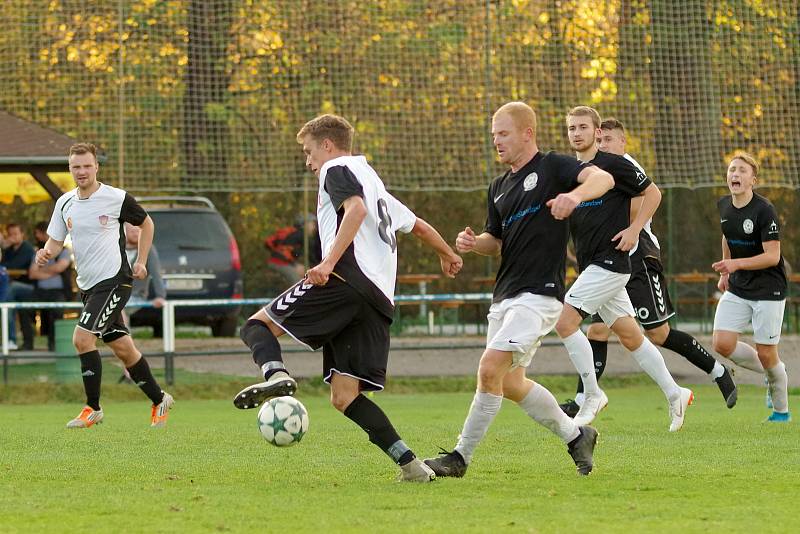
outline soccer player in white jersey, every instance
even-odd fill
[[[593,454],[598,432],[590,426],[579,426],[562,412],[553,396],[545,387],[527,378],[525,373],[543,337],[552,330],[562,309],[568,229],[567,217],[581,201],[598,197],[611,188],[613,181],[610,175],[592,166],[585,166],[570,156],[539,152],[536,134],[536,114],[530,106],[521,102],[509,102],[495,112],[492,122],[492,137],[501,163],[510,166],[505,174],[493,180],[489,187],[486,228],[477,236],[469,226],[459,233],[456,243],[458,251],[501,257],[488,316],[487,343],[479,364],[477,389],[454,450],[426,460],[438,476],[463,477],[476,449],[499,411],[504,397],[516,403],[527,415],[559,437],[566,445],[580,475],[587,475],[593,470]]]
[[[592,421],[609,400],[597,384],[591,345],[579,325],[585,317],[597,313],[618,337],[643,370],[658,384],[668,401],[671,420],[669,431],[677,431],[682,427],[687,406],[692,403],[693,395],[689,389],[679,387],[670,374],[658,349],[643,336],[636,321],[633,307],[625,287],[630,278],[631,269],[628,251],[635,245],[645,224],[653,215],[661,200],[660,192],[647,176],[622,156],[599,151],[595,140],[601,135],[599,114],[589,106],[578,106],[570,111],[566,118],[569,141],[579,160],[591,163],[609,172],[615,179],[615,187],[597,200],[579,205],[570,219],[570,231],[575,244],[580,274],[566,294],[564,309],[555,327],[583,381],[585,400],[575,418],[576,424],[585,424]],[[630,221],[630,201],[641,194],[644,198],[635,220]]]
[[[648,220],[640,233],[638,242],[629,252],[631,267],[631,277],[625,286],[639,321],[648,339],[655,344],[676,352],[709,375],[719,388],[728,408],[735,406],[738,396],[738,391],[729,370],[714,359],[701,343],[688,333],[670,327],[668,320],[675,315],[669,295],[657,237],[652,233],[651,224],[652,220]],[[612,117],[603,120],[600,126],[601,134],[598,140],[598,150],[624,156],[642,173],[646,173],[635,159],[627,153],[625,129],[622,122]],[[607,356],[607,346],[610,330],[598,315],[594,314],[587,335],[592,348],[597,381],[602,376]],[[566,414],[575,417],[583,402],[583,382],[579,378],[577,394],[574,401],[568,401],[561,405]],[[635,220],[642,203],[643,196],[631,199],[631,220]]]
[[[296,136],[306,156],[306,167],[319,178],[317,218],[323,252],[322,262],[309,270],[304,278],[251,317],[241,330],[241,337],[251,350],[253,358],[263,374],[265,381],[245,388],[234,399],[235,407],[242,409],[254,408],[273,396],[294,395],[296,383],[288,374],[283,362],[278,338],[285,333],[313,351],[323,347],[323,380],[331,385],[331,404],[366,432],[370,440],[400,466],[400,480],[428,482],[436,476],[403,441],[381,408],[361,392],[384,389],[389,347],[389,331],[394,309],[393,301],[397,266],[397,232],[412,233],[437,252],[444,275],[452,278],[461,270],[462,260],[432,227],[385,190],[383,182],[364,157],[352,155],[354,129],[343,117],[327,114],[307,122]]]
[[[98,166],[95,147],[87,143],[79,143],[72,146],[69,153],[69,168],[77,187],[61,196],[57,201],[47,231],[49,237],[45,245],[37,253],[35,262],[40,266],[59,254],[67,235],[71,236],[76,264],[77,282],[84,306],[74,333],[73,342],[79,356],[87,402],[80,414],[66,424],[68,428],[87,428],[102,421],[104,414],[99,403],[102,367],[96,340],[100,337],[124,365],[133,380],[152,401],[151,426],[164,426],[174,401],[170,394],[163,391],[151,373],[148,363],[135,346],[122,317],[122,311],[131,293],[133,279],[144,279],[147,275],[146,264],[154,232],[154,222],[133,197],[123,190],[112,187],[97,180]],[[127,259],[123,226],[125,222],[141,227],[137,261],[131,266]]]
[[[767,420],[771,422],[787,422],[791,420],[788,403],[788,378],[785,367],[778,354],[787,287],[787,280],[780,245],[780,222],[775,209],[769,200],[753,191],[758,178],[759,164],[750,154],[739,153],[730,161],[727,171],[727,184],[731,194],[720,199],[718,203],[722,233],[722,259],[711,266],[721,275],[717,287],[724,292],[718,304],[714,318],[713,349],[740,366],[766,375],[773,411]],[[739,334],[752,322],[754,347],[738,340]]]

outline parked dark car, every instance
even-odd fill
[[[159,253],[168,300],[191,299],[241,299],[243,292],[240,257],[237,242],[226,222],[210,200],[204,197],[142,197],[137,199],[153,219],[155,226],[154,244]],[[218,306],[186,307],[178,306],[175,311],[175,323],[187,323],[210,326],[214,336],[235,336],[240,306]],[[161,334],[161,309],[142,308],[131,316],[132,325],[152,325],[157,336]]]

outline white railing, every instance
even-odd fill
[[[175,309],[181,307],[205,307],[209,306],[226,307],[249,305],[257,305],[264,306],[271,302],[274,298],[248,298],[244,299],[203,299],[167,300],[162,307],[163,349],[164,353],[175,353]],[[5,356],[9,355],[8,333],[8,320],[9,310],[20,309],[83,309],[83,303],[74,301],[72,302],[0,302],[0,327],[2,334],[1,353]],[[457,300],[468,302],[476,302],[487,301],[491,299],[491,293],[453,293],[449,294],[433,294],[399,295],[395,296],[395,302],[435,302]],[[146,308],[153,308],[152,302],[133,300],[127,303],[125,307]]]

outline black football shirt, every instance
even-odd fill
[[[525,292],[550,296],[563,300],[566,248],[569,234],[567,221],[554,219],[545,203],[559,194],[569,192],[578,185],[577,177],[586,165],[573,158],[551,152],[545,154],[538,152],[533,159],[516,172],[509,171],[494,180],[489,187],[488,212],[485,231],[502,241],[500,266],[497,275],[492,302],[499,302]]]
[[[600,198],[583,202],[576,208],[570,218],[570,229],[575,245],[577,258],[580,272],[593,264],[617,273],[631,273],[629,252],[617,250],[618,241],[611,241],[615,235],[630,225],[630,201],[632,197],[639,196],[651,183],[650,179],[623,156],[599,151],[590,163],[610,173],[615,181],[615,186]]]
[[[718,202],[722,231],[733,259],[751,257],[764,253],[763,243],[769,241],[779,241],[779,220],[774,206],[764,197],[755,193],[747,205],[739,209],[733,205],[731,195],[721,198]],[[729,291],[735,295],[748,300],[782,300],[786,297],[787,281],[782,255],[777,265],[758,270],[738,270],[729,276]]]

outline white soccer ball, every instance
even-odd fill
[[[258,413],[257,422],[258,428],[264,439],[273,445],[280,447],[292,446],[300,441],[307,431],[309,426],[309,420],[307,411],[303,404],[295,398],[290,396],[284,396],[271,399],[263,404]]]

